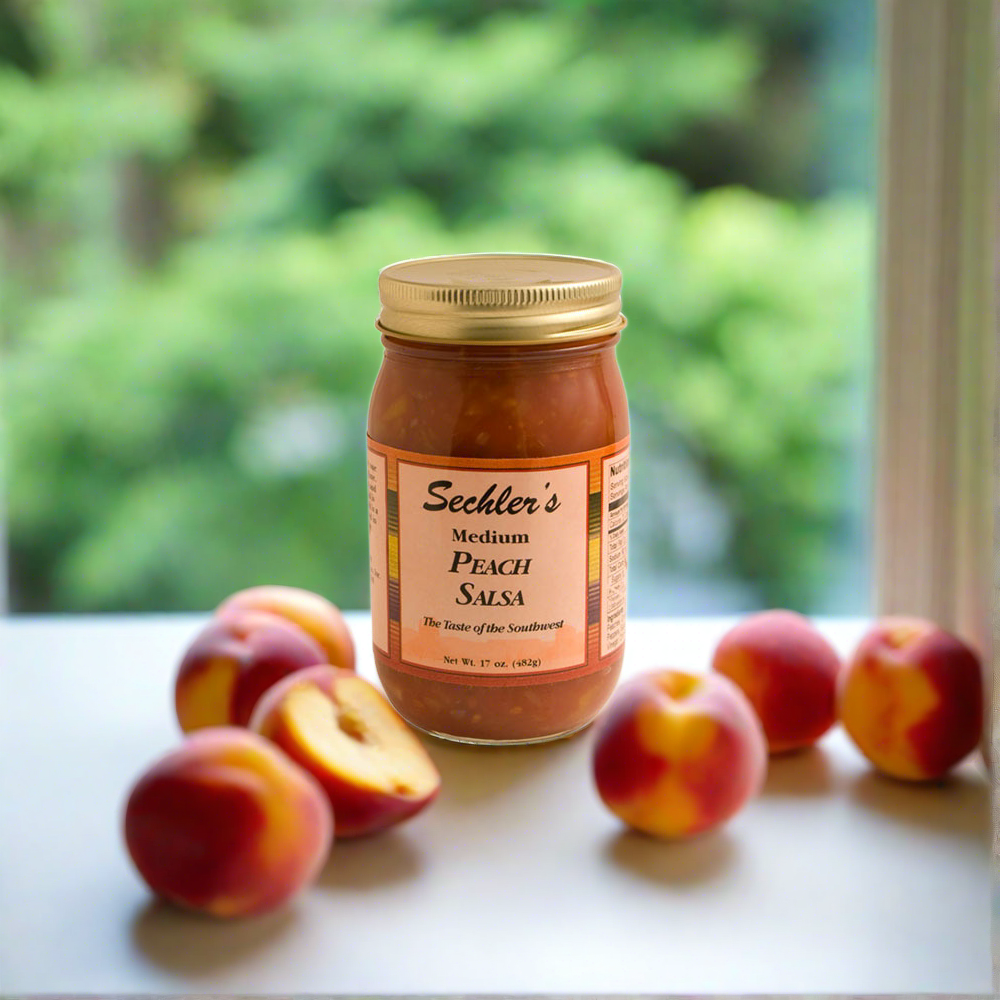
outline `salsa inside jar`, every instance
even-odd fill
[[[382,271],[380,327],[385,353],[369,409],[369,483],[373,640],[376,665],[388,698],[408,722],[436,736],[476,743],[534,742],[568,735],[591,722],[614,688],[623,658],[628,490],[628,411],[615,351],[621,328],[619,271],[605,262],[538,255],[473,255],[404,262]]]

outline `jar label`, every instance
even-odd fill
[[[590,452],[539,459],[475,459],[431,456],[389,448],[369,439],[368,464],[371,602],[374,645],[397,669],[433,679],[486,684],[532,683],[540,675],[578,676],[599,669],[624,643],[628,504],[628,439]]]

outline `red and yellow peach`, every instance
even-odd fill
[[[140,875],[154,892],[178,904],[219,917],[233,917],[262,913],[282,905],[315,877],[330,852],[333,825],[329,805],[316,783],[269,742],[245,729],[223,728],[201,730],[146,771],[131,790],[125,811],[124,832],[127,848]]]
[[[175,708],[181,728],[187,732],[211,726],[230,725],[246,725],[259,698],[271,685],[292,672],[327,661],[325,653],[309,635],[283,618],[261,611],[243,611],[212,620],[193,641],[181,662],[175,684]]]
[[[773,610],[749,616],[732,628],[720,641],[713,658],[713,669],[733,681],[746,695],[760,719],[771,754],[800,749],[814,744],[836,721],[836,684],[841,662],[835,650],[807,619],[791,611]]]
[[[732,682],[718,674],[697,675],[663,668],[638,676],[620,687],[599,722],[593,758],[593,774],[598,793],[609,809],[629,826],[655,836],[677,838],[697,834],[726,822],[761,788],[767,769],[767,750],[760,724],[746,698]]]
[[[277,615],[293,623],[303,630],[323,649],[326,663],[349,670],[355,669],[355,649],[351,634],[340,610],[321,595],[299,588],[276,585],[265,585],[248,588],[231,595],[216,609],[216,615],[223,618],[249,610],[262,611]]]
[[[893,777],[917,781],[939,779],[975,749],[981,737],[983,714],[983,689],[980,659],[962,640],[924,619],[896,617],[879,621],[865,634],[839,681],[839,715],[851,739],[878,770]]]

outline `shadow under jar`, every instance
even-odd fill
[[[591,259],[542,255],[479,254],[403,261],[381,271],[379,285],[382,308],[377,325],[386,351],[368,410],[368,473],[373,643],[377,669],[389,700],[409,723],[433,735],[463,742],[494,744],[529,743],[565,737],[591,722],[616,685],[624,650],[628,499],[628,406],[614,350],[625,322],[620,310],[621,274],[615,266]]]

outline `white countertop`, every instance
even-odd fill
[[[171,699],[174,665],[202,617],[17,618],[0,624],[0,992],[5,993],[269,993],[396,994],[419,993],[988,993],[990,986],[989,788],[978,766],[969,762],[943,787],[912,787],[876,777],[839,730],[828,735],[817,751],[773,762],[765,792],[721,832],[676,845],[625,833],[599,801],[589,779],[590,732],[557,744],[496,750],[426,742],[445,779],[441,797],[428,811],[396,831],[363,841],[338,843],[320,882],[282,913],[243,922],[221,923],[181,913],[151,899],[129,864],[119,832],[124,793],[145,765],[179,740]],[[704,669],[726,619],[635,620],[629,624],[626,672],[661,664]],[[860,622],[828,621],[821,627],[840,649],[848,649],[863,628]],[[360,673],[374,679],[364,614],[350,618],[361,652]]]

